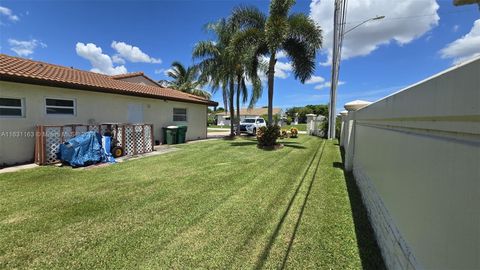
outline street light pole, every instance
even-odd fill
[[[339,57],[341,54],[341,43],[343,39],[343,30],[345,25],[347,0],[335,0],[334,5],[334,15],[333,22],[334,26],[333,31],[332,61],[331,85],[330,94],[329,112],[328,131],[328,139],[335,139],[335,118],[336,96],[336,92],[338,80],[339,62]]]
[[[335,0],[334,25],[334,39],[332,51],[332,68],[331,89],[330,93],[329,114],[328,137],[330,139],[334,139],[336,131],[335,128],[336,116],[335,112],[336,104],[336,95],[338,83],[340,65],[341,57],[341,52],[343,41],[344,36],[348,33],[362,25],[370,21],[376,20],[380,20],[385,18],[385,16],[378,16],[368,19],[353,27],[346,31],[344,31],[344,27],[346,18],[346,5],[347,0]]]
[[[366,20],[355,26],[344,32],[344,36],[348,33],[362,25],[370,21],[376,20],[380,20],[385,18],[385,16],[377,16]]]

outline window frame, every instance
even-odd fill
[[[64,117],[75,116],[77,115],[77,111],[76,106],[77,108],[77,103],[75,98],[53,97],[45,97],[44,100],[44,112],[46,116],[51,117]],[[47,99],[58,100],[73,101],[73,105],[72,107],[68,106],[63,106],[47,105]],[[48,113],[48,108],[70,109],[73,109],[73,114],[64,114],[66,113],[58,114],[54,114]]]
[[[173,122],[188,122],[188,109],[186,108],[182,108],[174,107],[172,110],[172,118]],[[185,120],[175,120],[175,116],[179,116],[180,114],[175,114],[175,109],[180,109],[185,110],[185,112],[184,117],[185,115]],[[184,116],[183,115],[183,114],[180,115]]]
[[[8,106],[0,105],[0,108],[15,109],[20,109],[21,111],[21,115],[0,115],[0,118],[25,118],[26,114],[25,103],[25,98],[14,97],[6,96],[1,96],[0,98],[3,99],[15,99],[20,100],[21,103],[20,106]]]

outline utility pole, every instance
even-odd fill
[[[336,115],[335,111],[336,105],[336,93],[338,84],[339,72],[339,66],[340,62],[342,45],[344,33],[344,28],[346,20],[346,9],[348,0],[335,0],[334,9],[334,27],[333,36],[332,59],[332,69],[331,84],[330,95],[329,112],[328,139],[335,139],[335,125]]]
[[[331,84],[330,95],[328,129],[328,139],[335,139],[336,131],[335,127],[336,119],[336,115],[335,111],[336,105],[336,98],[339,75],[341,58],[341,54],[343,41],[345,35],[360,26],[370,21],[376,20],[380,20],[385,18],[385,16],[378,16],[368,19],[345,31],[347,8],[348,0],[335,0],[333,41],[332,54],[332,69]]]

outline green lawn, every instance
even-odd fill
[[[225,125],[223,126],[213,125],[209,125],[208,128],[219,128],[230,129],[230,126]]]
[[[221,130],[217,130],[207,129],[207,132],[210,133],[226,132],[228,132],[231,130],[227,129]]]
[[[306,124],[299,124],[295,125],[288,125],[282,126],[282,129],[290,129],[294,127],[298,129],[300,131],[306,131]]]
[[[0,174],[0,268],[82,269],[112,268],[261,268],[336,269],[383,268],[382,262],[357,191],[349,175],[343,176],[339,147],[332,142],[308,136],[301,136],[297,139],[282,140],[286,147],[276,151],[259,150],[252,139],[218,140],[178,146],[181,150],[158,156],[129,161],[92,170],[46,167],[14,173]]]

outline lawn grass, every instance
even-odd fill
[[[228,125],[221,126],[217,125],[210,125],[206,128],[219,128],[230,129],[230,126]]]
[[[217,130],[207,129],[207,132],[210,133],[226,132],[228,132],[231,130],[227,129],[221,130]]]
[[[0,268],[36,268],[51,269],[80,268],[84,269],[111,268],[277,268],[357,269],[364,267],[381,268],[382,264],[364,212],[352,213],[349,196],[349,180],[343,174],[338,146],[331,142],[308,136],[283,140],[285,148],[275,151],[264,151],[256,148],[256,143],[253,139],[219,140],[178,146],[181,150],[158,156],[135,160],[92,170],[48,167],[0,175]],[[357,237],[360,226],[364,226],[361,237]],[[358,200],[358,194],[352,198]]]
[[[288,125],[282,126],[282,129],[287,129],[296,128],[300,131],[306,131],[306,124],[300,124],[302,123],[295,125]]]

